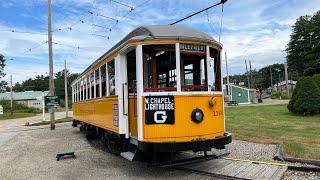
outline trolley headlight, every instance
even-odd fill
[[[191,114],[191,118],[193,122],[198,123],[199,123],[203,120],[204,116],[203,112],[201,111],[203,110],[201,110],[197,108],[193,110]]]

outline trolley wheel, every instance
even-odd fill
[[[116,137],[117,138],[113,137],[112,137],[106,133],[104,137],[105,141],[105,145],[108,151],[108,152],[119,155],[121,152],[121,148],[123,143],[122,143],[121,139]]]
[[[80,128],[80,132],[83,132],[84,131],[84,127],[82,123],[81,124],[79,130]]]

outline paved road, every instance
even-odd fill
[[[31,123],[38,122],[42,121],[42,114],[37,114],[36,116],[24,118],[11,119],[7,120],[0,120],[0,133],[7,132],[11,132],[26,129],[25,123],[27,122]],[[60,119],[65,117],[65,112],[56,112],[55,115],[55,119]],[[50,114],[48,113],[45,114],[45,119],[48,120],[50,119]],[[72,111],[69,111],[69,116],[72,117],[73,113]]]
[[[36,116],[24,118],[11,119],[7,120],[0,120],[0,146],[5,143],[14,138],[23,131],[33,130],[41,128],[43,128],[45,127],[37,127],[25,126],[26,121],[27,122],[31,123],[38,122],[42,121],[42,114],[37,114]],[[65,117],[65,112],[56,112],[55,115],[55,119],[60,119]],[[50,115],[51,114],[47,113],[45,115],[46,120],[48,120],[50,119]],[[69,116],[72,116],[72,111],[69,111]],[[46,126],[45,129],[46,128],[50,128]]]

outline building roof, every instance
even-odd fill
[[[233,87],[231,86],[236,87],[243,89],[249,90],[252,91],[256,89],[252,88],[249,88],[244,86],[232,84],[230,84],[230,87]]]
[[[189,28],[180,26],[166,25],[152,25],[148,26],[142,26],[137,28],[131,32],[121,40],[109,50],[90,65],[85,71],[81,73],[77,79],[72,82],[73,83],[97,64],[102,61],[107,57],[123,47],[128,43],[133,42],[137,42],[149,40],[159,40],[163,39],[176,40],[189,40],[194,41],[205,42],[217,45],[218,47],[222,48],[222,45],[208,34]]]
[[[274,84],[274,86],[281,86],[286,85],[286,81],[282,81],[282,82]],[[288,84],[296,85],[297,81],[289,80],[288,79]]]
[[[24,92],[14,92],[12,93],[13,99],[14,100],[35,100],[38,98],[36,97],[41,97],[42,95],[42,91],[26,91]],[[11,98],[11,93],[9,92],[5,92],[7,93],[0,93],[0,100],[4,99],[5,100],[10,100]],[[44,94],[45,96],[49,94],[49,91],[44,91]]]

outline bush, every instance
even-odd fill
[[[40,109],[34,108],[30,108],[27,106],[23,104],[18,103],[15,101],[13,101],[13,108],[14,112],[27,113],[40,113],[41,111]],[[11,102],[9,100],[5,100],[4,99],[0,100],[0,105],[2,105],[4,110],[4,113],[6,113],[10,112],[11,108]]]
[[[320,74],[317,74],[313,75],[312,79],[314,80],[318,87],[319,89],[320,87]]]
[[[273,92],[271,96],[271,99],[279,99],[280,97],[280,93],[278,92]]]
[[[289,111],[305,115],[313,114],[317,114],[319,113],[320,105],[320,91],[315,81],[310,77],[303,77],[298,80],[298,81],[296,88],[293,93],[292,98],[289,103],[287,107]]]

